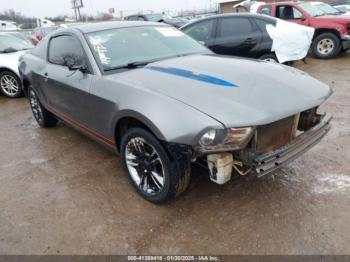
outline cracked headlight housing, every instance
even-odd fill
[[[244,128],[240,128],[218,129],[212,129],[204,133],[200,138],[196,150],[202,153],[207,153],[228,151],[232,151],[241,149],[245,147],[252,137],[256,128],[248,127]]]

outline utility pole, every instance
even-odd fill
[[[72,9],[74,9],[75,17],[77,21],[81,21],[81,16],[80,9],[84,7],[83,2],[83,0],[71,0],[72,5]]]

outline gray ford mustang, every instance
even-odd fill
[[[273,171],[301,154],[317,143],[329,130],[331,117],[317,112],[318,106],[331,95],[331,88],[299,70],[278,64],[216,55],[200,44],[176,29],[163,24],[142,22],[113,22],[111,23],[88,24],[60,30],[47,37],[38,47],[21,58],[19,67],[24,90],[28,97],[35,118],[41,127],[53,127],[60,119],[120,154],[127,174],[138,192],[148,201],[159,203],[173,199],[185,190],[189,184],[191,162],[206,162],[210,179],[220,185],[229,181],[232,173],[243,175],[250,173],[260,177]]]

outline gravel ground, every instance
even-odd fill
[[[40,129],[33,120],[26,98],[10,100],[0,96],[0,254],[216,254],[350,254],[350,58],[350,52],[336,59],[323,61],[308,59],[308,64],[298,63],[294,65],[332,86],[335,94],[321,107],[334,115],[333,128],[321,143],[292,163],[276,173],[259,179],[252,177],[236,177],[224,186],[213,184],[200,170],[194,170],[190,189],[181,197],[168,205],[156,206],[144,201],[135,193],[121,167],[120,159],[96,143],[62,124],[53,129]]]

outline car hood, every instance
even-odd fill
[[[275,63],[211,55],[194,55],[178,58],[165,60],[150,64],[146,67],[108,76],[115,80],[122,81],[135,87],[140,86],[170,97],[188,105],[212,117],[227,127],[234,127],[253,126],[267,124],[314,107],[320,105],[331,93],[330,88],[326,85],[303,72],[290,67]]]
[[[0,56],[0,67],[4,67],[10,69],[16,73],[18,76],[18,64],[19,58],[25,53],[29,51],[27,50],[23,50],[25,51],[21,51],[10,53],[4,53],[6,54],[1,53]]]
[[[350,16],[346,15],[326,15],[328,16],[323,16],[315,17],[320,21],[330,22],[344,24],[349,24],[350,22]]]

